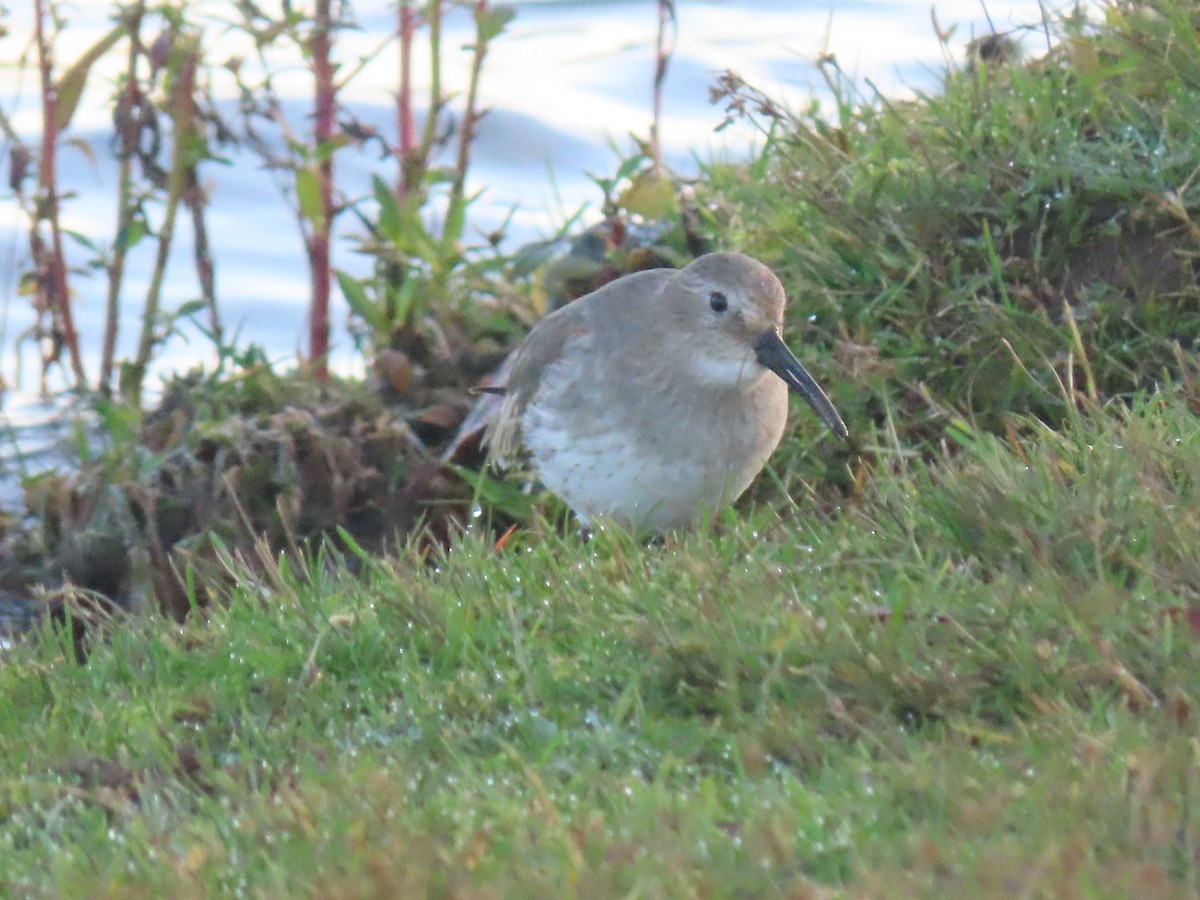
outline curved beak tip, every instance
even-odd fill
[[[762,334],[753,346],[759,363],[782,379],[794,393],[799,393],[838,438],[847,438],[849,433],[843,420],[823,390],[807,371],[783,341],[777,330],[771,329]]]

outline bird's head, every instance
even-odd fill
[[[767,266],[741,253],[720,252],[703,255],[678,272],[666,296],[674,328],[685,340],[682,346],[697,377],[703,382],[733,388],[755,384],[770,372],[782,379],[792,391],[800,394],[837,436],[846,437],[849,431],[824,392],[783,341],[780,332],[786,300],[783,286]]]

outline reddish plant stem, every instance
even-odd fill
[[[412,105],[411,61],[413,41],[418,22],[418,16],[409,2],[403,2],[399,8],[398,36],[400,57],[399,62],[399,91],[397,101],[397,122],[399,145],[397,154],[400,170],[397,186],[397,196],[403,200],[414,188],[415,161],[418,150],[416,142],[415,123]]]
[[[309,48],[315,90],[314,111],[314,140],[318,161],[317,174],[321,213],[319,221],[310,223],[306,239],[312,289],[309,319],[309,360],[313,375],[321,384],[328,380],[328,361],[330,326],[329,312],[331,288],[330,255],[332,222],[335,213],[333,199],[333,154],[331,145],[336,125],[336,88],[331,57],[333,24],[331,12],[332,0],[318,0]]]
[[[70,302],[59,212],[59,199],[57,189],[57,149],[59,133],[56,121],[57,103],[57,90],[53,80],[53,61],[45,30],[46,0],[35,0],[35,38],[39,63],[43,126],[43,133],[39,166],[39,191],[41,198],[31,237],[31,248],[34,252],[35,261],[46,265],[40,290],[45,291],[45,307],[50,310],[57,337],[67,349],[76,386],[83,389],[87,384]],[[51,233],[51,247],[49,256],[39,251],[43,241],[36,235],[38,220],[48,221]]]

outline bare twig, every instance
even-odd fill
[[[1050,27],[1050,16],[1043,0],[1038,0],[1039,10],[1041,14],[1041,23],[1045,35],[1047,46],[1047,53],[1051,52],[1053,48],[1053,42]]]
[[[997,30],[987,7],[986,0],[980,0],[981,8],[988,23],[989,28],[992,34],[996,34]]]
[[[210,249],[206,221],[204,216],[207,200],[196,166],[193,162],[189,169],[183,200],[190,211],[192,220],[195,265],[202,298],[209,313],[209,330],[211,338],[219,345],[223,343],[223,327],[216,299],[215,264]]]

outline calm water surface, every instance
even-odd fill
[[[657,9],[651,0],[544,0],[513,3],[518,14],[488,56],[481,90],[488,113],[481,123],[472,172],[472,187],[484,190],[470,220],[483,233],[511,215],[510,246],[548,234],[580,208],[593,220],[602,197],[587,173],[608,174],[631,147],[630,132],[645,136],[649,123]],[[823,48],[835,53],[844,70],[893,94],[934,86],[948,60],[931,24],[928,0],[741,0],[737,2],[677,1],[678,29],[665,92],[662,137],[672,165],[694,170],[696,159],[745,156],[754,139],[746,127],[713,132],[724,116],[707,98],[714,74],[727,68],[797,107],[823,88],[811,61]],[[228,327],[238,327],[241,341],[259,342],[275,360],[292,360],[301,344],[308,290],[301,239],[278,183],[247,153],[205,168],[212,195],[209,217],[219,301]],[[108,152],[109,95],[119,52],[93,82],[72,130],[91,150],[63,149],[60,163],[63,186],[76,194],[66,206],[65,225],[102,244],[112,240],[116,170]],[[54,419],[55,412],[35,399],[36,350],[16,343],[32,318],[15,291],[15,273],[23,268],[27,241],[13,203],[0,199],[0,290],[6,307],[0,345],[0,373],[13,389],[5,400],[4,415],[19,428]],[[390,47],[341,95],[361,120],[392,134],[396,55]],[[70,62],[107,30],[106,3],[63,4],[71,23],[59,46],[59,60]],[[375,48],[394,27],[391,5],[377,0],[353,4],[363,31],[342,37],[341,58],[349,61]],[[77,315],[91,373],[96,370],[103,315],[103,281],[76,276]],[[940,27],[955,26],[950,61],[957,62],[968,39],[991,31],[979,0],[937,0]],[[0,70],[0,100],[27,139],[39,133],[34,78]],[[131,259],[126,294],[130,308],[120,346],[130,354],[154,250],[148,240]],[[181,224],[163,302],[174,307],[196,296],[186,222]],[[451,20],[444,48],[447,88],[465,86],[470,33],[465,15]],[[392,163],[347,151],[338,156],[339,184],[351,195],[364,190],[371,172],[394,175]],[[1040,21],[1038,0],[990,0],[986,10],[998,31]],[[200,336],[175,339],[157,364],[159,373],[213,358],[211,349]],[[32,3],[14,5],[8,38],[0,40],[0,60],[13,61],[28,44]],[[294,76],[281,81],[297,129],[305,129],[310,86],[297,64]],[[337,298],[335,366],[345,372],[362,370],[342,327],[346,312]],[[209,59],[242,51],[234,38],[214,31],[208,36]],[[360,272],[365,268],[344,238],[336,249],[336,266]],[[202,0],[193,6],[217,17],[232,4]],[[1045,47],[1038,32],[1028,32],[1021,41],[1031,53]],[[233,97],[231,85],[218,85],[218,94]]]

